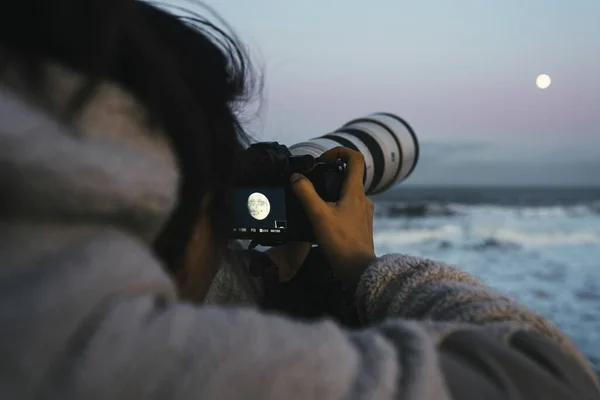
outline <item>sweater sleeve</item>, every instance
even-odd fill
[[[482,346],[481,351],[489,350],[489,339],[493,338],[507,350],[529,359],[549,357],[553,351],[570,360],[559,363],[553,368],[564,371],[567,365],[572,367],[574,363],[584,376],[590,377],[589,381],[597,391],[599,387],[596,373],[574,343],[550,321],[510,298],[497,293],[472,276],[455,267],[436,261],[405,255],[386,255],[378,259],[366,269],[362,276],[356,295],[358,312],[363,323],[370,325],[397,318],[419,321],[439,350],[456,354],[459,348],[463,354],[476,348],[478,343]],[[521,341],[535,343],[543,342],[544,351],[532,351],[528,353],[515,344],[524,337]],[[544,369],[549,369],[548,365],[537,364]],[[464,337],[471,337],[470,341],[460,340]]]
[[[386,283],[374,277],[380,273],[397,274],[402,270],[402,258],[387,257],[377,261],[366,271],[361,288],[376,285],[362,296],[373,319],[381,319],[371,327],[358,331],[346,331],[331,321],[303,322],[263,313],[255,309],[235,307],[195,306],[177,301],[170,281],[144,246],[126,235],[108,230],[101,234],[93,231],[75,232],[41,258],[22,253],[25,257],[12,256],[11,260],[21,259],[19,271],[1,276],[0,351],[2,356],[0,398],[89,399],[247,399],[370,399],[439,400],[456,398],[458,380],[491,396],[474,398],[526,398],[502,396],[504,386],[498,386],[494,377],[476,376],[478,359],[459,358],[452,352],[461,346],[446,343],[447,350],[435,339],[430,326],[418,321],[389,317],[400,304],[391,293],[393,279]],[[588,384],[577,386],[540,373],[546,378],[544,389],[569,396],[560,398],[596,399]],[[507,352],[496,341],[478,346],[500,371],[512,371],[513,358],[498,367],[493,351]],[[29,249],[42,238],[56,243],[57,234],[49,234],[43,238],[26,235],[18,242]],[[521,363],[521,371],[536,370],[536,363]],[[471,343],[468,338],[449,335],[450,339]],[[399,287],[394,289],[400,297],[405,292]]]
[[[572,342],[556,327],[546,319],[513,300],[495,292],[474,277],[452,266],[436,261],[405,255],[387,255],[380,258],[367,268],[362,277],[357,292],[357,304],[360,318],[369,325],[391,317],[424,321],[429,325],[436,322],[441,333],[445,331],[452,332],[453,326],[463,324],[478,326],[496,323],[496,325],[514,326],[520,329],[527,328],[533,330],[572,353],[579,354]]]

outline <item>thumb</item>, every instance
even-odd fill
[[[307,215],[313,224],[319,218],[320,218],[327,207],[327,203],[323,201],[308,178],[303,175],[297,173],[293,173],[290,179],[291,186],[293,191],[298,198],[305,210]]]

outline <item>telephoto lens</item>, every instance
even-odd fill
[[[398,116],[388,113],[374,113],[364,117],[352,120],[333,132],[289,147],[292,155],[311,155],[316,158],[333,147],[343,146],[358,151],[364,156],[365,162],[364,187],[367,195],[380,193],[388,189],[395,183],[405,180],[413,171],[417,163],[419,155],[419,146],[417,138],[413,130],[409,124]]]

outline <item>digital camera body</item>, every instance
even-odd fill
[[[244,166],[236,178],[236,186],[233,199],[232,238],[250,240],[259,245],[271,246],[290,241],[315,242],[314,232],[302,204],[292,191],[290,178],[293,173],[301,173],[311,181],[317,193],[325,202],[335,202],[339,200],[339,196],[346,174],[346,164],[342,160],[328,161],[308,155],[294,156],[287,147],[276,142],[264,142],[251,145],[240,157],[240,163]]]
[[[327,202],[337,202],[346,174],[346,165],[342,160],[326,161],[320,158],[323,153],[335,147],[342,146],[359,152],[364,156],[365,165],[363,180],[365,194],[369,195],[384,192],[398,182],[407,178],[415,168],[419,157],[419,149],[417,137],[408,123],[394,114],[386,113],[374,113],[364,117],[352,120],[330,133],[287,147],[276,142],[254,144],[241,153],[237,161],[233,205],[232,239],[247,239],[258,245],[271,246],[290,241],[315,242],[314,233],[303,207],[291,190],[290,177],[295,172],[304,174],[313,184],[318,194]]]

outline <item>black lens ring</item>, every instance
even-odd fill
[[[371,123],[379,126],[389,133],[396,143],[398,151],[399,157],[399,161],[397,170],[395,172],[393,177],[387,185],[379,191],[386,190],[389,186],[395,182],[400,174],[402,168],[402,164],[404,156],[402,150],[400,143],[397,137],[389,127],[379,121],[366,117],[353,120],[345,125],[346,127],[355,123]],[[385,168],[385,161],[384,166]]]
[[[347,139],[342,137],[339,137],[334,134],[330,134],[322,136],[320,138],[334,141],[344,147],[347,147],[355,151],[360,152],[358,148],[354,143]],[[363,174],[363,185],[366,181],[366,164],[365,167]]]
[[[366,190],[367,193],[371,193],[379,184],[383,176],[385,161],[384,155],[380,145],[371,135],[359,129],[353,128],[344,128],[344,127],[339,130],[335,131],[334,134],[345,133],[354,136],[362,142],[368,149],[373,160],[373,179],[370,186]]]
[[[413,163],[409,172],[405,175],[404,179],[408,178],[412,173],[416,166],[419,160],[420,154],[420,149],[419,142],[415,133],[411,126],[404,120],[396,115],[389,113],[381,112],[374,115],[380,115],[387,116],[396,120],[399,122],[407,129],[413,140],[415,149],[415,157]]]

